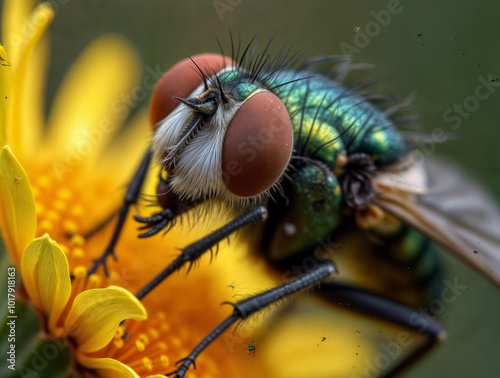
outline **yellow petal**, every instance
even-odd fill
[[[29,19],[29,17],[35,5],[36,1],[34,0],[4,0],[2,12],[2,20],[1,24],[2,28],[2,41],[9,49],[12,61],[17,64],[19,51],[23,42],[23,31]]]
[[[79,294],[75,299],[66,319],[66,331],[76,340],[79,353],[90,353],[100,350],[110,342],[120,322],[130,318],[138,320],[143,320],[147,318],[147,313],[143,305],[128,291],[120,287],[112,286],[107,288],[87,290]]]
[[[47,29],[53,19],[54,13],[53,9],[50,4],[45,2],[38,5],[33,12],[24,30],[23,38],[21,44],[18,61],[12,66],[13,74],[13,93],[14,99],[12,109],[12,116],[11,120],[12,134],[10,144],[16,153],[21,150],[23,136],[30,135],[30,126],[27,122],[25,115],[28,110],[24,107],[23,98],[23,94],[26,88],[28,73],[28,63],[30,60],[30,56],[35,46]]]
[[[58,93],[49,120],[49,129],[48,152],[60,152],[58,158],[63,158],[63,163],[73,168],[83,162],[91,165],[119,129],[126,119],[136,93],[135,88],[142,89],[138,84],[140,65],[138,55],[126,41],[119,37],[113,36],[104,36],[93,42],[80,56],[71,68]],[[71,161],[65,162],[64,157],[72,156]]]
[[[89,369],[94,370],[95,375],[101,378],[128,378],[132,377],[135,378],[139,378],[139,375],[132,369],[126,365],[114,359],[110,358],[95,358],[87,356],[82,353],[77,353],[77,359],[79,364]],[[165,378],[165,376],[156,376],[159,378]]]
[[[141,160],[151,141],[151,132],[149,126],[149,113],[147,109],[142,109],[134,115],[134,117],[128,122],[127,126],[113,142],[103,155],[98,166],[94,167],[104,174],[109,175],[112,171],[114,179],[117,183],[128,182],[139,165]],[[119,170],[116,169],[118,162],[124,162],[120,166]]]
[[[41,137],[44,131],[45,117],[45,105],[47,76],[49,57],[50,43],[48,34],[44,34],[40,39],[29,56],[26,69],[24,84],[24,89],[21,94],[21,98],[15,100],[22,102],[22,109],[29,109],[29,111],[25,111],[22,116],[22,122],[23,122],[21,139],[22,151],[31,155],[32,151],[38,150]]]
[[[21,255],[24,249],[34,238],[36,229],[36,216],[35,203],[28,177],[8,146],[5,146],[0,153],[0,210],[0,227],[5,241],[14,263],[19,267],[21,260]]]
[[[10,64],[8,60],[6,52],[3,46],[0,45],[0,146],[4,146],[7,142],[7,136],[10,131],[9,126],[9,113],[11,109],[11,83],[12,81]]]
[[[44,236],[36,239],[27,246],[22,257],[21,267],[23,282],[29,296],[35,304],[47,314],[50,331],[55,331],[58,327],[59,318],[69,299],[71,291],[71,284],[68,261],[64,253],[55,241],[46,234]]]

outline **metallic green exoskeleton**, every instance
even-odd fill
[[[375,255],[379,256],[378,261],[373,261],[375,287],[384,288],[395,285],[392,296],[401,300],[394,292],[403,293],[403,302],[416,306],[430,299],[438,289],[439,266],[432,244],[418,232],[393,218],[386,224],[368,224],[372,209],[370,202],[376,191],[370,181],[377,171],[397,164],[408,156],[410,147],[393,121],[381,110],[360,95],[322,75],[301,71],[281,71],[259,84],[250,73],[240,70],[231,70],[218,76],[223,86],[233,87],[239,101],[244,101],[254,92],[260,90],[272,90],[282,101],[290,116],[293,133],[294,148],[287,172],[289,179],[282,183],[286,200],[277,200],[269,203],[270,218],[266,225],[260,248],[275,262],[284,267],[310,253],[326,240],[341,242],[343,235],[360,228],[352,222],[353,218],[363,225],[358,234],[360,238],[366,238],[364,252],[367,263]],[[395,264],[406,267],[404,279],[392,271]],[[345,274],[345,280],[349,283],[353,278]],[[368,242],[370,238],[376,238],[376,243]],[[407,293],[411,287],[414,295]]]
[[[153,94],[151,112],[154,133],[152,145],[130,185],[123,208],[124,215],[137,196],[151,157],[159,163],[158,203],[162,209],[151,217],[135,217],[147,229],[139,237],[148,237],[173,226],[178,218],[195,208],[203,209],[197,214],[210,214],[215,209],[226,208],[234,219],[212,233],[183,249],[181,254],[136,295],[140,300],[166,277],[186,264],[192,265],[201,255],[234,232],[252,223],[258,223],[250,237],[253,248],[278,272],[282,272],[284,284],[236,303],[234,312],[201,341],[174,373],[181,378],[206,346],[237,320],[243,319],[279,300],[321,281],[322,285],[315,293],[332,303],[367,313],[373,318],[386,320],[425,335],[429,339],[384,373],[394,373],[420,355],[446,333],[432,317],[414,311],[438,293],[440,270],[432,241],[457,254],[500,286],[500,213],[490,198],[452,168],[416,151],[402,124],[393,118],[399,105],[381,107],[376,101],[382,96],[365,96],[336,82],[334,77],[321,75],[312,70],[317,63],[338,62],[338,57],[314,59],[295,68],[296,56],[289,57],[284,48],[272,59],[266,48],[262,53],[250,53],[251,44],[240,54],[234,50],[231,58],[214,54],[204,54],[179,62],[163,76]],[[105,252],[90,271],[104,262],[110,252]],[[112,252],[117,236],[107,249]],[[119,233],[124,217],[114,233]]]

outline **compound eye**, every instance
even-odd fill
[[[237,111],[228,127],[223,144],[222,157],[222,163],[223,181],[230,192],[241,197],[251,197],[264,192],[276,183],[285,170],[289,162],[293,145],[293,131],[290,117],[284,104],[277,96],[270,92],[260,91],[248,98]]]
[[[164,209],[178,205],[178,199],[172,191],[167,181],[162,179],[161,179],[157,187],[157,200],[159,205]]]
[[[212,76],[213,72],[219,72],[222,68],[235,64],[230,58],[217,54],[207,53],[194,56],[191,59],[187,58],[176,64],[169,70],[165,73],[155,87],[151,100],[150,109],[150,118],[151,126],[155,131],[155,126],[179,105],[179,101],[173,98],[174,96],[184,98],[189,96],[202,82],[201,75],[196,65],[208,76]]]

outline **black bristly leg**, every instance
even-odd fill
[[[172,189],[168,180],[163,179],[160,174],[160,181],[157,188],[157,198],[158,204],[162,207],[161,211],[155,213],[148,217],[134,216],[134,219],[138,222],[143,224],[140,230],[147,230],[139,234],[139,238],[146,238],[154,235],[163,230],[165,234],[177,223],[177,219],[183,214],[191,210],[210,198],[206,198],[202,200],[181,200],[178,196]]]
[[[195,359],[209,344],[222,334],[226,329],[239,320],[243,320],[257,312],[274,303],[299,291],[319,283],[333,274],[336,270],[334,262],[326,260],[319,263],[314,270],[302,276],[282,285],[253,296],[247,299],[234,303],[224,302],[232,305],[234,308],[234,312],[221,323],[207,336],[199,343],[187,357],[178,362],[182,362],[181,366],[175,371],[167,374],[167,376],[175,374],[175,378],[183,378],[191,363],[195,369]]]
[[[88,239],[97,233],[105,227],[119,212],[120,208],[117,208],[116,210],[112,212],[103,220],[101,222],[85,233],[83,235],[84,239]],[[68,234],[69,237],[73,236],[73,234]]]
[[[418,348],[406,358],[388,371],[383,377],[390,377],[395,376],[407,368],[420,357],[429,351],[438,341],[446,339],[446,330],[430,316],[375,293],[362,289],[346,285],[327,282],[320,288],[320,292],[332,303],[337,303],[343,307],[357,310],[371,316],[383,319],[423,334],[429,337],[428,341],[422,346]]]
[[[188,271],[191,269],[193,263],[212,247],[231,234],[247,225],[265,220],[267,216],[267,208],[259,206],[248,210],[227,224],[208,235],[184,248],[179,256],[145,286],[135,295],[140,301],[153,289],[172,273],[180,269],[186,263],[190,264]]]
[[[107,247],[100,257],[95,260],[93,265],[88,270],[88,275],[95,273],[101,264],[107,277],[108,276],[108,272],[106,264],[106,260],[110,254],[116,261],[116,257],[114,250],[126,220],[130,206],[136,203],[140,193],[141,188],[144,182],[148,167],[153,154],[150,148],[149,148],[143,158],[139,166],[127,188],[122,205],[118,211],[118,220],[112,237]]]

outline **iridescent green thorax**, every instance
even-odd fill
[[[367,153],[376,165],[381,166],[393,163],[406,154],[406,146],[400,134],[390,119],[381,111],[360,95],[319,74],[291,71],[282,71],[269,76],[263,85],[277,94],[286,106],[292,120],[296,153],[318,159],[332,168],[335,164],[339,152],[346,151],[348,155],[359,152]],[[243,71],[229,71],[220,75],[220,80],[225,87],[229,87],[238,101],[243,101],[260,86],[254,78],[250,77]]]
[[[381,166],[393,163],[406,154],[406,146],[400,134],[388,117],[361,96],[341,86],[328,78],[316,74],[312,77],[294,82],[277,88],[275,92],[282,100],[289,111],[293,124],[297,153],[319,159],[330,167],[334,165],[337,157],[340,152],[345,150],[348,155],[358,152],[364,152],[371,156],[375,164]],[[309,76],[307,72],[284,71],[275,75],[267,84],[271,87]]]
[[[266,89],[276,94],[286,107],[292,122],[294,145],[293,156],[307,159],[292,159],[293,169],[289,170],[290,183],[285,190],[290,203],[279,210],[280,216],[270,222],[271,236],[268,247],[268,253],[272,260],[279,261],[307,251],[336,230],[343,216],[342,206],[356,207],[358,202],[351,206],[348,200],[357,196],[358,192],[352,194],[350,188],[369,186],[369,173],[363,171],[365,165],[380,166],[393,164],[406,154],[406,145],[392,121],[381,111],[360,95],[343,87],[322,75],[305,72],[285,71],[253,77],[245,71],[226,71],[218,77],[225,90],[236,100],[242,102],[258,89]],[[351,175],[357,177],[366,176],[365,182],[354,182],[351,186],[345,175],[337,177],[334,170],[341,152],[348,160],[342,163],[344,168],[358,160],[358,166],[351,167]],[[367,195],[360,197],[361,205],[370,195],[369,189]],[[344,181],[347,187],[341,186]]]

